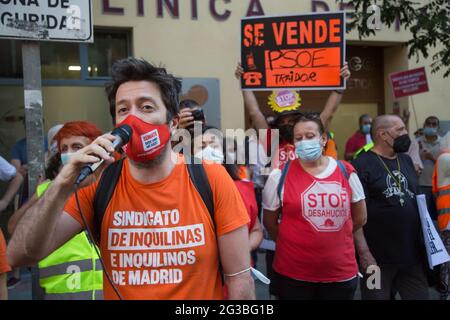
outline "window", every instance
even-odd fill
[[[20,42],[16,41],[6,40],[0,40],[0,78],[23,78],[22,71],[22,58]]]
[[[41,44],[41,71],[43,79],[81,79],[80,55],[79,48],[79,44],[75,43],[61,43],[47,42]]]
[[[110,76],[111,66],[114,61],[131,55],[131,33],[129,30],[117,29],[107,29],[99,28],[94,30],[94,43],[89,44],[47,42],[41,42],[41,59],[42,77],[45,86],[45,80],[51,80],[53,84],[57,84],[57,81],[64,81],[64,84],[71,84],[66,81],[83,81],[102,80]],[[21,47],[19,41],[7,40],[0,40],[0,80],[4,83],[8,83],[8,80],[16,80],[23,79]]]
[[[119,31],[97,30],[95,33],[95,43],[88,45],[88,72],[90,77],[106,77],[110,76],[112,63],[119,59],[128,57],[130,52],[129,47],[129,34],[123,31]]]

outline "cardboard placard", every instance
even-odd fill
[[[345,89],[345,82],[340,76],[340,70],[345,60],[345,12],[328,12],[326,13],[314,13],[291,16],[246,18],[241,20],[241,61],[244,69],[244,73],[241,80],[241,87],[245,90],[299,89],[308,90]]]
[[[390,74],[390,79],[392,86],[395,98],[399,98],[429,91],[425,67]]]
[[[421,194],[416,196],[420,217],[427,256],[430,269],[432,270],[434,266],[442,264],[450,261],[450,257],[432,221],[428,211],[427,206],[425,195]]]

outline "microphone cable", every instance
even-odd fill
[[[75,184],[74,189],[75,197],[78,209],[89,238],[98,256],[104,272],[109,283],[112,287],[119,300],[124,300],[111,278],[111,277],[106,269],[102,256],[101,256],[96,244],[92,235],[92,233],[87,223],[85,216],[83,215],[81,207],[78,196],[78,190],[79,184]]]

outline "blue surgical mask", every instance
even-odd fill
[[[296,155],[302,160],[306,162],[310,162],[319,159],[322,154],[322,147],[319,139],[315,139],[313,140],[304,140],[300,141],[295,144],[296,151]]]
[[[361,132],[364,134],[369,134],[371,129],[371,124],[365,124],[361,126]]]
[[[430,136],[428,137],[435,136],[436,136],[438,132],[438,129],[436,128],[429,127],[425,127],[423,131],[425,136]]]
[[[61,161],[63,166],[67,164],[70,160],[71,156],[75,153],[61,153]]]
[[[207,146],[207,147],[200,151],[195,154],[195,157],[205,160],[207,160],[215,162],[221,164],[224,162],[224,157],[223,152],[217,149],[212,148],[211,146]]]

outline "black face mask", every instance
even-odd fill
[[[286,141],[287,142],[292,143],[293,137],[293,127],[290,125],[283,125],[285,126],[281,126],[278,128],[279,130],[280,137],[282,141]]]
[[[404,134],[394,139],[393,149],[395,153],[404,153],[408,151],[410,147],[411,143],[411,142],[410,138],[408,134]]]

